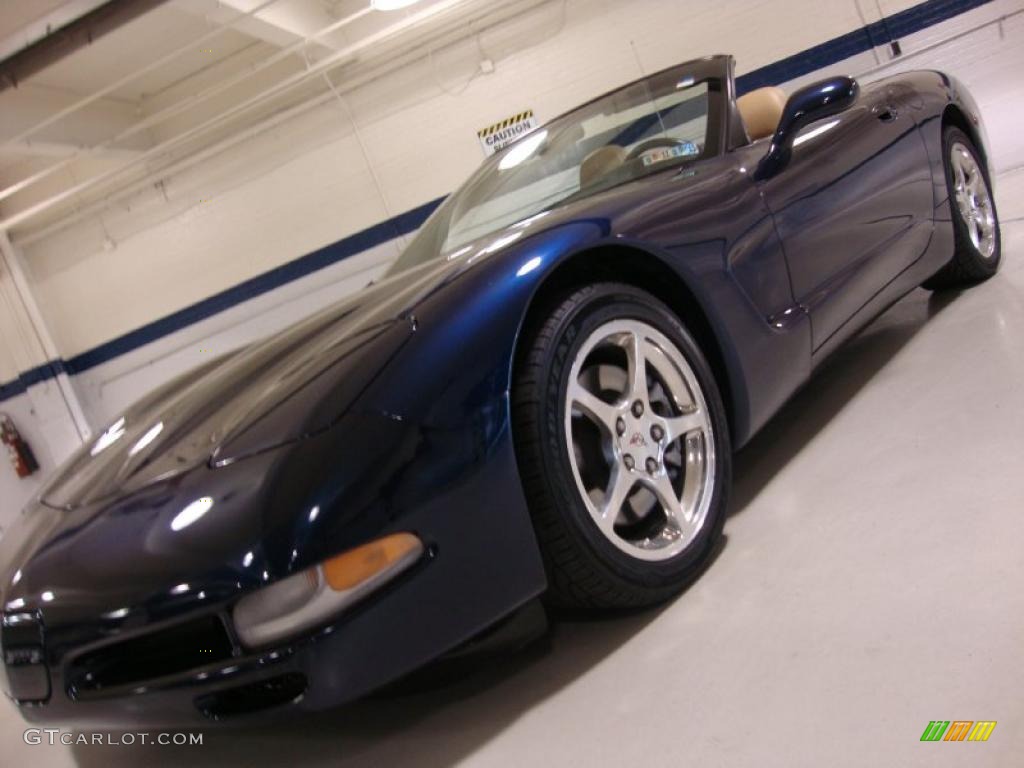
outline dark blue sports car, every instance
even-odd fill
[[[487,641],[537,601],[585,609],[621,609],[664,601],[699,573],[723,528],[733,455],[842,342],[914,287],[964,286],[995,274],[1000,262],[1000,240],[979,109],[957,80],[937,72],[912,72],[867,85],[836,76],[786,96],[770,87],[736,98],[731,57],[716,56],[682,64],[617,89],[527,135],[489,160],[435,212],[384,278],[357,295],[267,340],[177,378],[138,403],[70,459],[0,543],[3,656],[7,691],[30,721],[182,721],[325,708],[359,696],[433,660]]]

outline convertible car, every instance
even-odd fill
[[[180,376],[132,407],[67,462],[0,541],[3,664],[6,691],[29,721],[172,722],[264,717],[336,706],[491,637],[538,603],[581,610],[616,610],[663,602],[696,576],[714,548],[726,514],[732,456],[842,342],[910,290],[968,286],[996,273],[1001,244],[978,106],[955,79],[938,72],[911,72],[862,86],[849,77],[831,77],[791,93],[765,87],[736,98],[732,58],[715,56],[684,63],[624,86],[551,121],[492,157],[433,213],[381,281],[275,336]]]

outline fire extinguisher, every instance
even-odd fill
[[[38,463],[29,445],[22,437],[15,426],[12,420],[8,415],[0,413],[0,440],[6,446],[10,460],[19,478],[28,477],[39,469]]]

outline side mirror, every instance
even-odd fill
[[[789,97],[767,153],[758,166],[755,176],[758,180],[770,178],[782,170],[789,161],[794,140],[798,132],[808,124],[846,110],[855,102],[859,93],[859,86],[853,78],[845,76],[837,76],[820,81],[800,89]]]

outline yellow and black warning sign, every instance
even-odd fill
[[[486,156],[490,156],[522,136],[534,130],[539,125],[532,110],[526,110],[478,131],[478,136]]]

